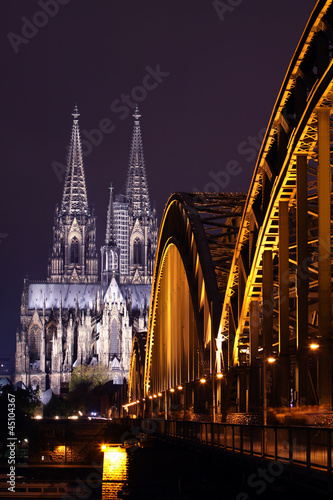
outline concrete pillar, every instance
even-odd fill
[[[289,226],[288,201],[280,201],[279,204],[279,361],[278,365],[279,379],[279,404],[288,408],[290,399],[290,387],[289,389],[290,373],[289,346]]]

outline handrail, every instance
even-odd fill
[[[280,462],[286,464],[291,464],[332,474],[332,459],[333,452],[332,445],[333,441],[332,436],[333,428],[308,426],[251,425],[241,424],[213,423],[190,421],[149,419],[154,421],[154,432],[150,435],[157,436],[166,436],[180,440],[184,442],[208,446],[241,455]],[[128,423],[132,422],[136,426],[141,425],[142,419],[123,419]]]

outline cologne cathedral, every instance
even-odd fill
[[[15,382],[21,381],[27,386],[38,387],[43,391],[50,389],[56,394],[67,392],[72,371],[78,365],[94,365],[101,364],[108,369],[110,379],[118,385],[128,378],[133,332],[145,334],[147,328],[149,304],[158,230],[156,210],[151,208],[148,189],[144,159],[138,107],[134,115],[134,127],[129,160],[126,193],[114,196],[112,185],[107,209],[105,242],[101,249],[100,270],[99,275],[99,259],[96,244],[96,218],[88,203],[79,127],[79,114],[76,106],[73,113],[72,133],[62,200],[61,205],[55,208],[53,228],[53,240],[46,281],[36,282],[25,280],[21,303],[20,328],[16,335],[16,355]]]

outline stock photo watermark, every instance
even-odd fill
[[[8,234],[6,233],[0,233],[0,246],[2,242],[2,241],[8,237]]]
[[[170,72],[163,71],[160,64],[156,64],[155,68],[150,66],[145,67],[146,72],[140,85],[134,86],[129,93],[122,93],[118,98],[113,100],[110,106],[111,111],[116,115],[119,120],[125,120],[135,110],[136,106],[147,98],[148,92],[156,89],[170,74]],[[99,122],[96,128],[89,130],[83,129],[81,133],[84,138],[81,142],[82,152],[83,157],[89,156],[93,151],[97,147],[103,142],[104,136],[112,133],[116,130],[116,126],[113,120],[108,117],[104,117]],[[57,161],[53,161],[51,165],[57,177],[59,182],[63,182],[65,176],[67,171],[67,166]],[[66,148],[67,152],[70,150],[69,144]]]
[[[121,442],[123,446],[127,442],[130,446],[126,449],[130,452],[134,452],[138,447],[140,440],[141,434],[149,435],[150,434],[154,434],[157,428],[157,425],[154,419],[147,418],[142,421],[140,426],[131,425],[130,431],[124,431],[121,437]]]
[[[19,54],[21,44],[25,45],[38,34],[40,29],[45,27],[48,23],[50,19],[55,17],[60,12],[60,6],[67,5],[71,0],[38,0],[38,5],[42,10],[36,11],[30,19],[25,16],[21,18],[22,23],[21,29],[21,33],[19,34],[12,32],[7,33],[7,37],[15,53],[15,54]]]
[[[247,479],[247,486],[252,489],[254,494],[260,495],[266,491],[269,486],[275,482],[283,473],[285,469],[285,465],[277,460],[268,463],[266,468],[259,467],[256,472],[249,475]],[[294,451],[304,452],[305,447],[296,443],[296,439],[294,439],[292,444],[289,444],[285,439],[282,443],[284,450],[288,452],[289,456],[292,456]],[[236,495],[236,500],[251,500],[251,496],[247,492],[243,491]],[[290,459],[286,465],[290,465],[293,463],[293,459]]]
[[[102,478],[100,470],[103,466],[103,463],[99,464],[96,462],[92,462],[92,467],[96,469],[96,472],[90,472],[84,482],[79,476],[75,480],[74,490],[70,493],[72,494],[67,493],[61,496],[63,500],[67,500],[88,499],[92,495],[93,491],[100,487],[101,482]]]
[[[202,191],[202,192],[218,193],[227,188],[233,178],[237,176],[243,172],[243,168],[239,160],[233,159],[227,162],[224,168],[215,173],[212,169],[209,173],[210,180],[205,184],[202,190],[195,187],[192,189],[193,193]],[[237,151],[240,156],[246,156],[245,161],[249,163],[255,160],[259,152],[264,135],[266,131],[266,128],[261,128],[256,136],[249,135],[246,140],[241,141],[237,147]]]
[[[234,11],[236,7],[237,7],[242,4],[244,0],[224,0],[226,1],[218,0],[213,0],[212,4],[221,22],[225,21],[225,16]]]
[[[7,425],[8,429],[7,434],[8,459],[9,471],[7,474],[8,491],[15,493],[16,481],[16,443],[17,439],[15,429],[16,422],[15,421],[15,412],[16,408],[15,401],[15,395],[8,393],[8,412],[7,417],[8,421]]]

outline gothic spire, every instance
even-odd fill
[[[134,215],[139,216],[145,214],[150,214],[150,204],[147,180],[146,175],[142,142],[140,124],[139,120],[140,116],[138,106],[136,106],[134,117],[134,126],[130,154],[127,181],[126,197],[128,198],[130,208],[133,214]]]
[[[73,120],[71,142],[68,156],[66,177],[64,187],[61,211],[61,215],[67,215],[88,214],[88,204],[82,154],[80,134],[78,121],[79,113],[76,104],[73,113],[72,112]]]
[[[113,198],[113,187],[111,183],[109,190],[110,188],[110,195],[108,208],[107,213],[106,235],[105,240],[105,244],[108,246],[116,245],[115,231],[114,222]]]

